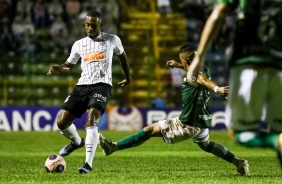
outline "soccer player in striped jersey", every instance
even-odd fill
[[[140,145],[152,137],[162,137],[165,142],[172,144],[192,138],[194,142],[198,144],[201,149],[235,165],[238,172],[242,175],[250,175],[248,161],[237,157],[222,144],[210,141],[209,136],[209,129],[211,126],[211,115],[208,108],[209,96],[209,89],[213,90],[220,95],[224,97],[228,94],[228,86],[220,87],[214,82],[210,80],[211,74],[208,67],[205,67],[200,73],[197,80],[199,87],[190,86],[187,82],[187,77],[183,78],[182,97],[182,111],[179,117],[156,122],[147,126],[138,132],[114,143],[106,138],[101,133],[99,137],[101,149],[102,148],[105,156],[109,155],[116,151],[134,147]],[[186,70],[187,71],[194,56],[197,49],[188,43],[180,48],[179,52],[179,56],[181,63],[173,60],[167,61],[167,66],[172,67],[178,67]]]
[[[71,143],[62,148],[59,153],[62,156],[67,156],[75,150],[84,146],[86,147],[86,155],[84,165],[78,169],[80,173],[88,173],[92,170],[92,166],[95,152],[98,144],[98,124],[101,116],[104,112],[112,91],[112,64],[113,54],[115,53],[118,57],[125,76],[125,79],[117,83],[122,87],[128,84],[131,80],[129,65],[126,54],[120,39],[117,35],[105,33],[101,31],[102,25],[103,25],[100,12],[92,11],[86,15],[84,23],[87,36],[76,41],[73,45],[69,56],[66,62],[60,65],[56,64],[51,65],[47,74],[50,75],[56,72],[63,73],[69,73],[80,59],[81,61],[80,65],[82,72],[77,84],[69,96],[65,100],[59,113],[57,119],[57,124],[60,131],[65,137],[71,140]],[[73,122],[75,119],[81,117],[88,109],[88,117],[85,125],[86,129],[86,136],[85,140],[80,137]]]
[[[203,65],[205,56],[212,42],[217,36],[219,30],[226,17],[235,11],[237,17],[234,34],[233,51],[229,62],[230,70],[230,79],[229,77],[230,91],[226,107],[226,124],[229,126],[232,138],[242,145],[249,147],[271,148],[276,150],[280,163],[282,169],[282,105],[282,72],[282,38],[281,34],[282,28],[282,0],[218,0],[218,4],[214,9],[207,22],[203,30],[198,49],[197,55],[194,59],[188,72],[196,78],[198,72]],[[269,131],[262,130],[261,121],[269,125]]]

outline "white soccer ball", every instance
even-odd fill
[[[45,168],[46,172],[52,173],[57,172],[55,173],[60,173],[65,172],[66,168],[66,162],[62,156],[58,155],[52,155],[48,157],[45,162]]]

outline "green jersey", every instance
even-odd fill
[[[197,88],[190,86],[187,81],[187,80],[186,76],[183,80],[182,95],[182,111],[179,117],[179,119],[182,123],[202,128],[207,128],[211,127],[211,115],[208,108],[208,104],[210,96],[208,88],[200,84],[198,88]],[[206,77],[210,79],[211,77],[211,73],[209,68],[205,67],[204,67],[203,71],[200,72],[206,76]]]
[[[230,11],[236,10],[237,15],[234,42],[234,51],[230,63],[230,67],[243,64],[253,64],[274,67],[281,70],[282,68],[282,4],[282,0],[218,0],[218,2],[226,5],[232,10]]]

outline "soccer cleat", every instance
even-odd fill
[[[245,176],[249,176],[250,174],[249,168],[249,164],[247,160],[239,159],[237,162],[236,167],[237,165],[237,172],[241,174],[239,175]]]
[[[67,156],[73,152],[75,150],[84,146],[85,144],[84,138],[82,138],[80,145],[76,145],[71,142],[71,143],[65,146],[60,150],[59,155],[62,156]]]
[[[278,137],[277,145],[276,150],[280,165],[280,166],[282,170],[282,133],[280,133],[280,135]]]
[[[107,156],[111,155],[114,152],[118,150],[119,150],[117,145],[112,142],[113,141],[107,140],[100,132],[99,135],[99,142],[100,146],[103,150],[104,155]]]
[[[92,171],[92,169],[86,161],[83,166],[78,169],[79,173],[83,174],[84,173],[88,173]]]

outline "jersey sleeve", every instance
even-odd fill
[[[77,40],[73,45],[71,51],[71,52],[67,60],[69,63],[74,64],[75,64],[79,61],[80,57],[78,50],[79,52],[79,44]]]
[[[113,42],[114,46],[115,45],[113,50],[115,54],[119,55],[123,53],[124,51],[124,50],[121,40],[118,36],[114,35]]]

